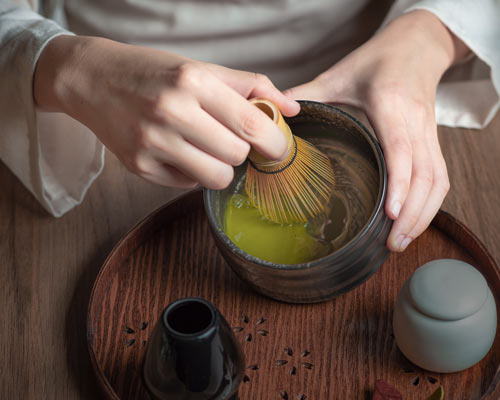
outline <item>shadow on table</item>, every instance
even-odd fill
[[[65,334],[67,354],[67,362],[69,373],[80,393],[82,399],[93,399],[104,398],[103,392],[101,391],[94,373],[87,346],[86,330],[86,321],[88,304],[93,284],[106,257],[106,255],[112,247],[113,243],[111,241],[101,246],[85,268],[82,268],[82,272],[77,282],[66,314],[65,329]]]

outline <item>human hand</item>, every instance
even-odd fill
[[[133,172],[152,182],[168,186],[191,187],[197,184],[213,189],[221,189],[229,185],[233,177],[233,167],[242,163],[246,158],[251,146],[269,159],[280,159],[285,156],[287,145],[283,134],[269,118],[246,100],[250,97],[264,97],[274,101],[285,115],[292,116],[299,112],[299,105],[279,92],[265,76],[234,70],[211,64],[198,62],[166,52],[123,44],[104,39],[73,36],[59,36],[50,41],[38,61],[34,81],[34,97],[38,106],[46,110],[64,112],[83,123]]]
[[[291,98],[352,105],[363,109],[374,129],[384,152],[388,171],[388,192],[385,207],[386,215],[395,220],[386,245],[393,251],[403,251],[411,241],[421,234],[428,226],[439,209],[450,187],[446,166],[439,145],[434,110],[436,88],[443,73],[454,61],[463,57],[468,51],[465,45],[455,38],[433,14],[421,10],[408,13],[394,20],[370,40],[312,81],[284,92]]]

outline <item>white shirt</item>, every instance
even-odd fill
[[[364,29],[356,22],[369,5],[367,0],[114,0],[42,0],[41,7],[33,0],[0,0],[0,145],[0,157],[51,214],[59,216],[81,202],[88,188],[103,168],[104,150],[98,139],[84,126],[64,114],[41,112],[35,109],[32,94],[32,82],[34,67],[43,48],[54,37],[68,32],[62,26],[78,34],[101,36],[129,43],[169,50],[192,58],[265,74],[281,89],[305,82],[327,69],[356,46],[354,30]],[[466,62],[452,68],[438,87],[436,102],[436,119],[439,124],[480,129],[491,120],[500,106],[500,2],[493,0],[468,1],[464,0],[398,0],[387,15],[386,22],[407,11],[418,8],[432,11],[454,33],[466,43],[476,56]],[[52,19],[44,19],[35,9]]]

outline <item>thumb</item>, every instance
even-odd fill
[[[325,82],[322,81],[317,78],[316,79],[301,85],[290,88],[284,91],[284,95],[291,99],[298,100],[312,100],[322,102],[326,102],[331,101]]]
[[[355,94],[356,86],[353,82],[351,75],[343,73],[337,69],[333,68],[321,74],[311,81],[284,91],[285,96],[295,100],[309,100],[333,104],[345,104],[359,107],[359,103]]]

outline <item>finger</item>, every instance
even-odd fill
[[[424,232],[430,224],[432,220],[439,210],[449,190],[450,185],[445,161],[442,155],[437,137],[436,135],[431,145],[433,150],[431,155],[434,168],[434,176],[433,185],[426,203],[417,222],[408,235],[409,237],[416,238]]]
[[[134,171],[140,176],[150,182],[164,186],[170,187],[187,188],[193,188],[199,183],[192,178],[186,175],[176,168],[168,165],[149,156],[150,155],[143,154],[138,162],[138,168]]]
[[[215,65],[208,65],[209,69],[216,77],[229,86],[245,98],[260,97],[266,98],[274,102],[279,108],[282,113],[287,116],[294,116],[299,112],[300,106],[296,101],[286,96],[274,86],[274,85],[265,75],[243,71],[235,70]]]
[[[300,105],[294,100],[286,96],[274,86],[270,80],[266,76],[258,74],[254,74],[255,85],[252,91],[245,97],[250,98],[255,98],[255,97],[268,99],[278,106],[282,114],[286,116],[295,116],[300,110]]]
[[[158,163],[149,173],[142,175],[145,179],[153,183],[169,187],[185,188],[186,189],[193,188],[197,186],[198,182],[189,177],[176,168],[163,163]]]
[[[169,110],[170,117],[168,119],[170,129],[174,130],[186,140],[201,150],[226,163],[234,166],[239,165],[245,161],[250,149],[249,143],[240,138],[212,117],[204,110],[200,106],[196,101],[177,102],[179,109]],[[165,139],[162,134],[154,135],[152,139],[156,138],[155,145],[161,147]],[[156,127],[157,131],[161,132],[161,127]]]
[[[197,96],[198,100],[203,108],[214,118],[251,145],[257,151],[267,158],[274,160],[280,160],[285,158],[288,146],[284,134],[272,120],[261,111],[251,104],[237,92],[226,85],[215,79],[208,79],[204,89],[198,91]]]
[[[163,143],[150,150],[151,156],[165,164],[175,168],[185,175],[189,177],[194,181],[198,182],[203,186],[212,189],[218,190],[223,189],[231,183],[234,173],[232,166],[223,162],[198,148],[192,144],[184,140],[180,135],[169,133],[168,140]]]
[[[413,156],[412,175],[410,189],[399,216],[395,222],[388,237],[388,245],[391,250],[396,251],[403,251],[411,242],[416,237],[411,235],[413,228],[416,227],[422,216],[422,212],[428,200],[434,180],[432,160],[426,142],[417,138],[412,139]]]
[[[373,108],[367,112],[368,118],[376,133],[384,153],[387,168],[388,178],[387,199],[386,197],[385,208],[386,214],[393,220],[397,219],[408,195],[412,174],[412,164],[413,152],[410,138],[407,131],[407,125],[404,120],[387,109],[387,107],[382,106]]]

